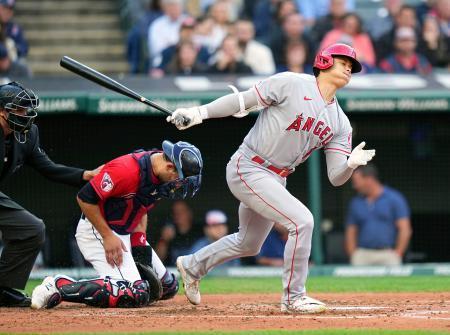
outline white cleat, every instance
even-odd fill
[[[305,295],[289,304],[285,303],[281,303],[281,311],[287,313],[311,314],[317,313],[321,313],[326,311],[326,305],[320,301],[309,297]]]
[[[57,306],[61,301],[61,295],[56,287],[54,277],[49,276],[44,279],[42,283],[33,289],[32,296],[31,308],[36,309],[47,308],[51,308]]]
[[[199,290],[199,280],[195,280],[191,278],[191,277],[186,271],[183,266],[182,261],[185,257],[181,256],[177,258],[176,263],[177,268],[180,274],[182,279],[185,292],[185,295],[191,304],[198,305],[201,301],[201,296]]]

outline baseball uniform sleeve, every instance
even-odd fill
[[[104,200],[111,197],[116,197],[128,194],[127,189],[128,182],[127,181],[127,177],[126,170],[122,164],[113,161],[106,164],[99,174],[98,174],[89,182],[101,200]]]
[[[335,134],[331,140],[331,141],[326,144],[324,148],[325,152],[333,151],[342,154],[346,156],[350,156],[352,149],[352,128],[348,119],[342,112],[341,118],[343,119],[339,129]]]
[[[272,105],[277,105],[282,103],[290,94],[291,88],[291,84],[294,79],[291,73],[287,72],[283,72],[269,77],[255,85],[254,88],[258,101],[258,103],[264,107],[268,107]]]

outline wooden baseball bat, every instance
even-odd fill
[[[167,115],[171,115],[174,113],[172,111],[146,98],[134,91],[116,81],[109,77],[65,55],[60,61],[60,66],[70,71],[102,86],[123,95],[138,101],[158,110],[162,112]],[[183,124],[186,125],[191,121],[185,118],[183,120]]]

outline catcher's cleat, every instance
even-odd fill
[[[177,258],[176,263],[177,268],[181,276],[183,282],[183,286],[185,291],[185,294],[190,303],[196,305],[200,304],[201,300],[201,296],[199,290],[199,281],[192,278],[186,271],[183,266],[182,261],[186,256],[181,256]]]
[[[287,313],[293,313],[308,314],[321,313],[326,311],[326,305],[322,302],[304,295],[298,299],[289,304],[285,303],[281,303],[281,311]]]
[[[36,287],[33,291],[31,301],[31,308],[35,309],[48,308],[46,309],[52,308],[60,304],[61,300],[61,295],[55,284],[55,279],[50,276],[44,279],[42,283]]]

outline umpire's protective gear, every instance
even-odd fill
[[[33,91],[24,87],[20,84],[16,82],[12,82],[5,85],[0,85],[0,107],[8,112],[8,119],[7,119],[9,128],[13,131],[17,139],[21,142],[26,140],[25,134],[29,131],[37,115],[37,111],[39,107],[39,99]],[[26,112],[24,114],[20,112]]]

